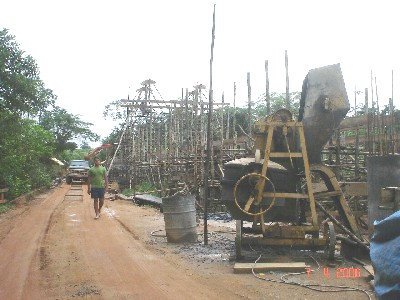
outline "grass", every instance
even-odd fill
[[[0,214],[6,213],[7,212],[13,209],[15,205],[11,203],[6,203],[8,202],[1,204],[0,205]]]
[[[132,195],[136,193],[145,193],[149,192],[149,194],[156,195],[158,193],[153,191],[157,188],[148,182],[143,182],[135,186],[135,188],[131,189],[124,189],[122,192],[122,194],[128,196]]]

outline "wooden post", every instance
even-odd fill
[[[220,147],[220,151],[219,156],[220,154],[219,165],[221,171],[223,168],[223,157],[224,149],[223,151],[224,135],[224,104],[225,102],[224,97],[224,93],[222,93],[222,101],[221,114],[220,119],[221,117],[221,138]],[[229,130],[225,131],[228,132],[228,131]],[[213,186],[213,181],[212,184]]]
[[[354,116],[358,115],[357,114],[357,106],[355,105],[357,105],[356,101],[357,103],[357,90],[355,85],[354,96]]]
[[[356,129],[355,147],[355,177],[358,177],[359,175],[359,130],[358,125]]]
[[[185,103],[185,112],[186,130],[186,150],[189,154],[190,153],[190,149],[191,135],[190,119],[188,103],[188,99],[189,95],[188,92],[188,88],[186,88]]]
[[[289,82],[288,65],[288,59],[287,50],[285,50],[285,60],[286,78],[286,109],[290,109],[290,103],[289,86]]]
[[[227,120],[226,133],[226,137],[224,138],[229,139],[230,137],[230,110],[229,112],[230,108],[228,104],[227,109]],[[225,109],[224,106],[223,109]]]
[[[172,116],[172,109],[170,106],[169,110],[168,127],[168,161],[171,162],[172,160],[172,121],[173,123]]]
[[[389,100],[390,104],[390,134],[391,148],[391,152],[393,156],[395,152],[394,129],[394,114],[393,95],[393,69],[391,73],[392,77],[391,79],[392,87],[392,96]]]
[[[193,112],[194,128],[194,157],[193,161],[194,165],[194,187],[197,192],[198,188],[198,182],[197,178],[198,174],[198,144],[199,140],[198,133],[199,124],[201,127],[201,116],[200,119],[200,125],[199,123],[199,119],[197,115],[198,105],[198,88],[195,87],[194,102]]]
[[[268,60],[265,60],[265,64],[266,82],[266,101],[267,111],[267,115],[270,115],[271,113],[270,99],[269,88],[269,82],[268,65]]]
[[[199,95],[199,100],[200,114],[198,118],[198,122],[200,122],[200,128],[201,128],[199,136],[200,141],[199,139],[198,156],[197,154],[198,160],[198,164],[196,176],[198,178],[203,179],[205,175],[204,165],[205,161],[204,150],[205,152],[207,138],[206,133],[206,128],[207,128],[205,120],[205,115],[207,112],[204,105],[202,95],[202,89],[206,87],[205,86],[201,84],[199,85],[198,86],[199,90],[198,97]]]
[[[251,91],[250,76],[250,72],[247,73],[247,78],[248,96],[248,118],[249,126],[248,133],[250,137],[251,135],[252,129],[252,125],[251,106]]]
[[[369,117],[368,100],[368,88],[365,88],[365,100],[364,109],[364,113],[367,117],[367,126],[365,146],[365,151],[369,151],[370,136],[368,135],[370,134],[369,129]]]
[[[371,91],[371,95],[372,113],[373,113],[372,118],[372,129],[371,127],[372,133],[372,155],[376,154],[375,153],[376,145],[376,113],[375,108],[374,95],[373,80],[372,69],[370,75]]]
[[[382,135],[382,134],[380,122],[380,113],[379,100],[377,86],[376,77],[374,77],[375,83],[375,88],[377,107],[377,124],[379,144],[379,151],[380,155],[383,155]]]
[[[233,106],[234,110],[233,121],[233,138],[234,142],[233,145],[235,150],[236,148],[237,140],[236,123],[236,82],[234,82],[234,93]]]
[[[211,124],[212,120],[213,100],[213,87],[212,83],[213,83],[212,77],[214,44],[215,36],[215,3],[214,5],[213,15],[212,38],[211,46],[210,69],[210,79],[209,96],[208,117],[207,140],[207,158],[205,166],[204,187],[204,244],[208,246],[208,229],[207,225],[208,213],[208,202],[207,200],[209,188],[208,184],[209,172],[209,164],[211,157],[212,137]]]
[[[221,122],[220,126],[221,138],[221,155],[222,153],[222,146],[224,138],[224,110],[223,112],[224,106],[224,93],[222,93],[222,105],[220,113],[220,118]]]
[[[340,129],[337,129],[336,134],[336,161],[335,172],[336,177],[340,180],[340,162],[341,164],[340,157]]]
[[[143,124],[141,127],[141,156],[140,161],[146,160],[146,155],[145,157],[146,152],[145,145],[145,128]]]
[[[372,117],[372,113],[368,113],[367,118],[367,141],[366,146],[367,144],[366,151],[367,151],[370,156],[372,153],[371,151],[373,147],[371,147],[371,129]]]

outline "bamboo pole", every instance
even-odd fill
[[[215,34],[215,9],[216,5],[214,4],[213,16],[212,37],[211,47],[210,68],[210,78],[209,97],[208,116],[207,139],[207,157],[205,166],[204,187],[204,244],[208,246],[208,229],[207,225],[208,213],[208,202],[207,200],[209,188],[208,186],[209,170],[209,162],[211,158],[212,136],[211,127],[212,117],[213,95],[213,72],[212,74],[213,66],[213,57]]]
[[[265,91],[266,97],[267,115],[270,115],[271,113],[270,97],[269,88],[269,75],[268,64],[268,60],[265,60],[265,64],[266,82],[266,93]]]
[[[198,178],[197,180],[198,172],[198,149],[199,141],[198,132],[199,124],[201,128],[201,117],[200,120],[200,124],[197,122],[199,122],[199,118],[197,117],[198,101],[198,88],[196,88],[195,91],[194,97],[193,120],[195,125],[194,128],[194,161],[194,187],[197,192],[198,190]]]
[[[372,116],[372,155],[375,155],[376,147],[376,113],[375,108],[374,95],[373,80],[372,69],[371,71],[370,81],[371,87],[371,99],[373,115]]]
[[[287,50],[285,50],[285,61],[286,79],[286,109],[290,109],[290,104],[289,87],[289,82],[288,65],[288,57]]]
[[[189,88],[186,88],[185,103],[185,109],[186,117],[185,115],[186,127],[186,149],[189,153],[190,149],[190,140],[191,142],[190,135],[190,131],[191,133],[190,126],[189,112],[188,101],[189,96],[188,89]]]
[[[370,156],[372,154],[371,150],[372,152],[373,147],[371,147],[371,125],[373,118],[372,113],[369,113],[367,116],[368,120],[367,125],[367,149],[366,149],[368,152]]]
[[[230,108],[228,104],[227,109],[227,120],[226,133],[226,137],[224,137],[228,140],[230,137],[230,111],[229,107]],[[225,109],[225,107],[222,108]]]
[[[247,75],[247,79],[248,97],[248,120],[249,124],[248,135],[251,136],[252,124],[252,119],[251,115],[252,111],[251,102],[251,89],[250,76],[250,72],[248,72]]]
[[[379,151],[380,155],[383,155],[382,135],[382,133],[380,123],[380,110],[378,93],[376,77],[374,77],[375,83],[375,88],[377,107],[377,125],[378,131],[379,147]]]
[[[336,177],[340,180],[340,165],[341,161],[340,156],[340,131],[341,130],[337,129],[336,134],[336,165],[335,172]]]
[[[196,173],[196,177],[200,179],[200,183],[204,178],[205,174],[204,166],[205,158],[203,154],[206,147],[206,137],[205,130],[206,126],[205,121],[205,107],[203,102],[202,91],[205,87],[205,86],[200,84],[200,85],[196,86],[198,87],[198,93],[200,105],[200,114],[199,118],[200,126],[201,129],[199,139],[200,139],[199,143],[200,147],[199,156],[199,167],[197,167],[198,173]]]
[[[355,176],[358,177],[359,175],[359,129],[357,126],[356,131],[355,149]]]
[[[365,88],[365,96],[364,113],[366,117],[367,115],[367,120],[369,116],[368,101],[368,88]],[[367,137],[367,141],[365,143],[365,150],[368,151],[369,151],[370,136],[369,127],[369,121],[367,121],[367,131],[366,133]]]
[[[234,82],[234,95],[233,106],[234,110],[233,121],[233,131],[234,149],[236,149],[237,139],[236,122],[236,82]]]
[[[354,94],[354,116],[357,116],[357,109],[356,111],[357,107],[357,90],[355,85]]]
[[[224,134],[224,106],[225,100],[224,93],[222,93],[222,105],[220,115],[221,125],[220,123],[221,129],[221,133],[220,150],[220,156],[219,165],[222,171],[223,165],[223,152]]]
[[[389,101],[390,101],[390,131],[391,149],[392,154],[393,156],[396,150],[395,148],[394,133],[394,116],[393,91],[393,71],[392,69],[391,76],[391,97]]]

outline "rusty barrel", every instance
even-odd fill
[[[165,229],[168,242],[174,243],[189,242],[197,242],[196,218],[195,195],[183,195],[178,193],[170,197],[166,197],[162,198],[162,206],[164,215]]]

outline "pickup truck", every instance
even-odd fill
[[[85,160],[71,160],[67,170],[66,180],[67,184],[71,184],[73,180],[74,181],[78,181],[86,183],[88,180],[88,171],[90,168],[89,162]]]

